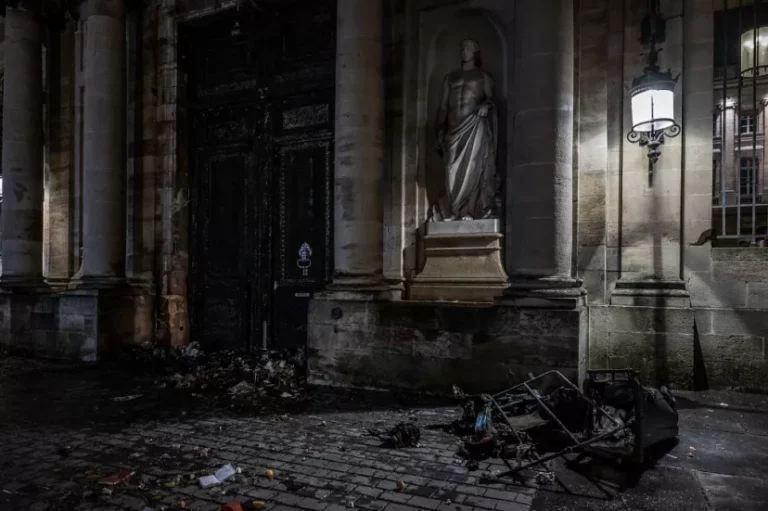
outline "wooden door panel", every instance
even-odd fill
[[[198,249],[195,265],[197,316],[201,343],[210,348],[239,348],[249,336],[250,321],[249,317],[252,274],[250,270],[249,245],[247,233],[249,205],[247,200],[246,175],[252,167],[252,155],[246,146],[235,146],[224,150],[218,148],[213,152],[203,151],[197,170],[201,172],[197,197],[197,236],[196,242]]]
[[[278,263],[280,284],[292,283],[321,284],[330,279],[329,267],[331,247],[329,241],[332,219],[330,214],[331,188],[332,140],[325,138],[283,144],[279,149],[279,158],[277,168],[279,175],[279,246]]]
[[[332,271],[331,242],[332,210],[331,182],[333,157],[332,152],[333,139],[326,133],[322,133],[318,136],[283,141],[279,146],[276,170],[279,176],[278,194],[279,200],[278,231],[279,235],[276,254],[277,286],[274,297],[274,327],[275,345],[284,348],[304,347],[306,343],[308,303],[314,291],[321,288],[330,280]]]
[[[230,37],[235,13],[214,16],[208,21],[192,21],[180,27],[180,62],[192,126],[189,146],[191,157],[190,181],[192,192],[190,241],[193,336],[210,347],[262,347],[264,338],[272,348],[305,347],[308,301],[313,291],[322,288],[332,277],[332,189],[335,47],[335,0],[290,0],[272,3],[257,15],[245,9],[240,14],[241,38]]]
[[[245,226],[246,204],[244,195],[245,171],[249,155],[234,153],[224,153],[212,158],[207,166],[208,170],[208,189],[206,195],[203,231],[203,242],[206,255],[205,264],[206,275],[209,280],[234,279],[242,277],[245,269],[244,253],[245,245]]]

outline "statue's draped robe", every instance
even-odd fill
[[[446,194],[433,209],[433,219],[438,221],[452,218],[458,220],[468,217],[475,219],[487,217],[492,213],[496,191],[495,185],[497,141],[497,114],[493,103],[487,101],[483,104],[488,106],[487,116],[479,116],[480,107],[467,117],[460,124],[446,132],[441,146],[446,173]]]

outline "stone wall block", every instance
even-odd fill
[[[750,308],[763,309],[768,309],[768,283],[758,282],[748,282],[746,285],[747,293],[746,306]],[[768,311],[766,311],[767,315]]]
[[[85,332],[85,320],[83,316],[79,314],[66,314],[59,317],[59,323],[58,328],[61,332],[72,333],[81,333]]]
[[[310,303],[309,327],[310,381],[347,385],[400,386],[427,389],[449,390],[454,383],[477,389],[492,390],[508,384],[513,373],[523,380],[529,371],[543,371],[554,367],[561,368],[569,374],[575,374],[578,363],[579,327],[583,311],[547,310],[528,311],[506,306],[457,306],[434,303],[384,302],[361,302],[314,300]],[[329,321],[330,312],[335,306],[357,316],[354,322]]]
[[[690,272],[688,275],[688,289],[691,295],[691,302],[693,307],[734,307],[739,308],[747,306],[747,282],[735,280],[714,280],[708,272]]]

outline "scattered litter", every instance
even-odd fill
[[[391,429],[379,429],[373,428],[369,430],[369,433],[386,441],[396,448],[413,447],[418,447],[421,433],[418,427],[411,423],[405,423],[401,422]]]
[[[243,381],[234,386],[230,389],[230,393],[236,395],[240,395],[251,394],[255,392],[255,387],[251,384],[247,382]]]
[[[266,506],[265,502],[258,500],[253,501],[247,501],[240,503],[234,502],[223,505],[220,511],[253,511],[262,509]]]
[[[172,488],[177,487],[181,483],[182,477],[180,474],[175,476],[164,484],[164,486],[168,488]]]
[[[203,488],[207,488],[220,483],[220,481],[213,475],[208,475],[200,477],[199,481],[199,485]]]
[[[354,508],[355,506],[356,501],[360,498],[360,495],[355,495],[353,496],[346,496],[343,501],[347,508]]]
[[[114,486],[126,481],[134,474],[134,472],[122,471],[106,477],[100,480],[99,483],[103,485]]]
[[[119,402],[123,402],[130,401],[137,399],[143,396],[142,394],[137,394],[135,395],[121,396],[113,398],[113,401]]]
[[[274,476],[274,471],[271,469],[266,469],[264,474],[266,478],[272,479]]]
[[[302,403],[309,399],[303,374],[306,366],[304,350],[264,351],[258,352],[232,351],[204,352],[196,343],[185,347],[126,353],[131,360],[144,365],[154,364],[161,373],[154,381],[155,388],[186,392],[198,399],[211,400],[232,409],[256,409],[261,412],[286,412],[285,408]]]
[[[396,487],[398,491],[402,491],[406,488],[406,484],[401,480],[397,480],[396,483]]]
[[[696,451],[696,448],[693,446],[689,446],[689,449],[692,451]]]
[[[182,348],[182,352],[184,356],[191,358],[195,358],[200,354],[200,350],[199,343],[193,342]]]
[[[110,488],[102,488],[102,492],[101,490],[102,495],[106,496],[108,497],[113,495],[113,490]]]
[[[236,474],[236,471],[230,463],[222,467],[213,474],[200,477],[199,479],[199,483],[202,488],[205,488],[222,483]]]
[[[554,484],[556,480],[555,473],[551,471],[546,471],[542,472],[539,472],[536,477],[536,480],[539,485],[550,485]]]

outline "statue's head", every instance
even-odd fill
[[[477,41],[470,39],[466,39],[461,42],[460,48],[460,52],[462,63],[466,63],[471,62],[479,63],[479,59],[480,47]]]

